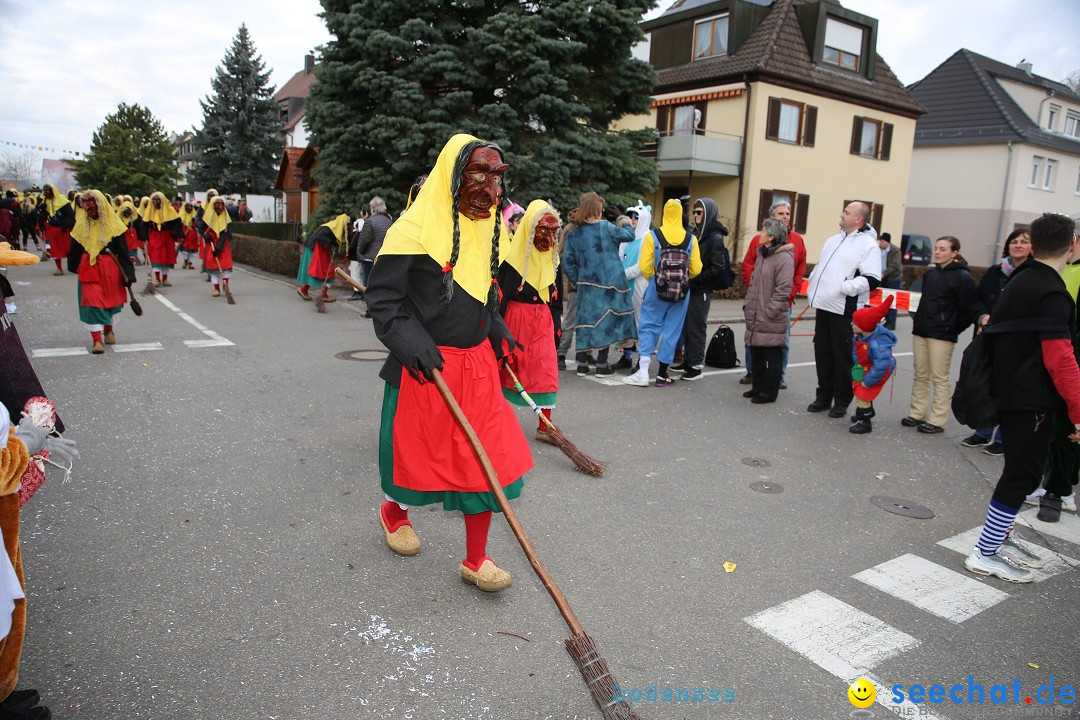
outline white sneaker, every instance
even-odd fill
[[[6,307],[6,314],[17,314],[17,308],[14,303],[5,303]]]
[[[983,555],[979,548],[975,547],[965,560],[964,564],[966,569],[978,575],[987,576],[995,576],[1008,582],[1029,583],[1035,579],[1033,571],[1015,565],[999,552],[989,556]]]
[[[1038,569],[1044,567],[1048,559],[1037,552],[1037,547],[1032,544],[1015,537],[1015,533],[1010,533],[1005,539],[999,553],[1013,564],[1032,569]]]
[[[1025,497],[1024,504],[1039,505],[1040,499],[1046,492],[1045,488],[1040,487],[1030,494]]]
[[[1062,509],[1069,512],[1077,512],[1076,497],[1075,492],[1069,495],[1061,497],[1062,503]]]
[[[649,387],[650,384],[648,372],[639,368],[638,372],[624,378],[623,381],[625,384],[642,387]]]

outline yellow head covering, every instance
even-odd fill
[[[58,187],[52,183],[47,183],[46,187],[51,188],[52,192],[52,199],[45,199],[46,209],[48,216],[51,217],[66,205],[70,204],[69,200],[59,192]]]
[[[160,230],[160,226],[179,217],[179,215],[166,198],[162,192],[155,192],[151,194],[149,203],[144,220],[155,223]],[[152,201],[155,197],[160,199],[162,205],[158,208],[154,208]]]
[[[229,226],[231,218],[226,210],[219,214],[215,212],[214,207],[216,201],[221,200],[224,204],[224,199],[217,195],[208,199],[206,208],[204,209],[202,217],[204,223],[219,236]]]
[[[119,208],[116,211],[117,215],[121,222],[125,224],[125,226],[130,226],[138,215],[138,212],[132,201],[123,201]],[[123,211],[126,208],[131,208],[133,212],[129,220],[124,218]]]
[[[529,205],[520,224],[510,243],[505,262],[512,266],[524,279],[527,283],[538,291],[545,302],[550,301],[550,286],[554,283],[557,264],[557,256],[554,246],[546,251],[540,251],[533,243],[533,237],[536,227],[543,216],[550,215],[559,218],[558,212],[546,202],[542,200],[534,200]]]
[[[114,237],[124,235],[126,231],[126,226],[120,219],[111,205],[107,203],[101,192],[97,190],[90,190],[97,203],[99,218],[94,221],[90,218],[80,204],[76,208],[75,214],[77,219],[70,235],[81,244],[88,254],[91,266],[95,264],[97,257]]]
[[[185,228],[189,226],[195,219],[198,214],[198,210],[195,204],[191,202],[191,211],[186,210],[187,200],[181,207],[178,214]]]
[[[138,213],[139,217],[144,221],[148,221],[147,215],[150,208],[150,201],[149,197],[142,197],[139,202]]]
[[[508,250],[509,239],[496,206],[491,206],[489,218],[477,220],[457,215],[452,191],[455,165],[463,152],[470,154],[481,141],[467,134],[459,134],[451,137],[442,150],[423,188],[408,209],[388,230],[379,255],[402,255],[425,254],[433,258],[444,270],[444,281],[448,289],[443,298],[448,302],[453,282],[475,299],[492,307],[498,294],[492,266],[492,251],[494,243],[498,243],[495,271]],[[458,254],[453,263],[455,231],[458,237]],[[459,220],[455,229],[455,216]]]
[[[662,222],[660,228],[669,245],[677,246],[681,245],[685,240],[687,231],[683,223],[683,214],[681,202],[676,199],[670,199],[664,205]]]
[[[347,214],[341,214],[329,222],[323,223],[320,227],[328,227],[333,233],[337,241],[339,249],[343,249],[347,244],[348,241],[346,231],[347,226],[349,222],[349,218]]]

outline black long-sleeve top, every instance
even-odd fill
[[[75,223],[75,215],[71,204],[69,202],[48,218],[48,224],[59,227],[62,230],[70,232]]]
[[[399,387],[402,367],[417,368],[416,359],[419,353],[437,346],[472,348],[489,338],[495,345],[500,338],[511,337],[501,316],[494,314],[460,287],[456,285],[449,305],[441,301],[442,269],[429,255],[381,255],[370,273],[365,297],[377,337],[391,352],[380,372],[380,377],[393,387]]]
[[[133,284],[136,280],[135,270],[128,253],[126,238],[124,233],[113,238],[106,247],[112,254],[127,278],[129,284]],[[82,258],[86,251],[78,240],[72,237],[67,262],[69,272],[77,273]],[[99,257],[107,253],[103,250]]]
[[[501,315],[505,315],[508,304],[511,300],[529,304],[548,304],[541,296],[537,289],[528,283],[523,281],[519,272],[508,263],[504,262],[500,267],[497,278],[501,292],[501,297],[499,309]],[[549,297],[555,298],[555,284],[549,286]]]

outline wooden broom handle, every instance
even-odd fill
[[[553,599],[573,635],[579,636],[584,634],[584,630],[565,597],[538,557],[537,553],[504,493],[490,460],[479,439],[447,385],[439,369],[432,369],[431,373],[435,384],[455,419],[464,433],[478,458],[491,490],[518,541],[537,575]]]
[[[340,267],[335,268],[335,273],[344,280],[357,291],[362,293],[366,293],[366,287],[356,281]]]

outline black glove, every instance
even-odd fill
[[[518,348],[524,349],[523,345],[517,343],[504,323],[500,321],[494,322],[488,338],[492,346],[494,352],[497,359],[501,360],[511,355]]]
[[[413,378],[419,380],[418,375],[422,375],[426,380],[433,380],[432,370],[437,369],[441,370],[443,366],[443,359],[437,345],[431,344],[430,347],[426,347],[417,351],[415,356],[410,363],[405,365]]]

